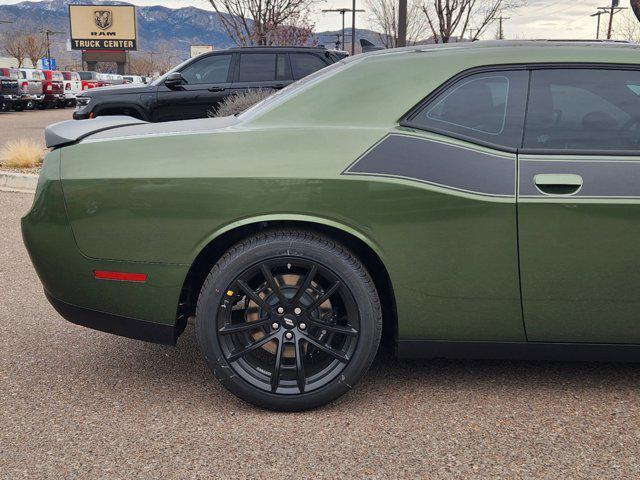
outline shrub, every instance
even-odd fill
[[[32,168],[41,165],[45,154],[45,150],[42,145],[32,139],[24,138],[8,141],[0,152],[0,165],[11,168]]]
[[[271,95],[274,91],[270,89],[253,89],[245,92],[235,94],[228,97],[219,105],[212,116],[220,117],[227,116],[236,115],[244,111],[255,104]]]

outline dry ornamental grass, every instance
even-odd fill
[[[30,169],[41,165],[46,152],[43,146],[34,140],[25,138],[8,141],[0,152],[0,165],[3,167],[21,169]]]
[[[250,107],[268,97],[273,93],[273,89],[254,89],[241,93],[232,95],[226,98],[217,108],[212,116],[221,117],[235,115],[241,113]]]

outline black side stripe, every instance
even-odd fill
[[[520,171],[520,185],[519,196],[534,197],[549,197],[538,190],[535,185],[534,180],[535,175],[542,174],[571,174],[580,175],[583,180],[583,187],[571,198],[591,197],[601,198],[614,197],[640,197],[640,162],[630,161],[559,161],[529,160],[521,160]]]
[[[452,189],[490,196],[515,197],[516,159],[481,152],[426,139],[403,135],[391,134],[386,137],[342,173],[347,174],[384,176],[408,179]]]

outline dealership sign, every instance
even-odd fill
[[[201,55],[201,54],[213,51],[213,46],[211,45],[191,45],[190,48],[190,57],[192,58]]]
[[[71,48],[75,50],[137,50],[137,42],[136,13],[134,6],[130,5],[69,5],[69,9],[71,40]]]

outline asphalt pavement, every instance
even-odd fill
[[[364,380],[338,402],[311,412],[288,414],[266,412],[239,401],[220,386],[206,367],[198,351],[192,326],[188,327],[175,348],[154,345],[97,332],[66,322],[48,305],[20,238],[19,218],[30,208],[32,196],[0,191],[0,479],[121,478],[155,479],[299,478],[550,479],[640,479],[640,365],[624,364],[472,361],[400,361],[380,356]]]
[[[31,138],[44,146],[44,131],[45,127],[51,124],[66,120],[71,120],[74,108],[66,108],[64,109],[58,109],[36,110],[17,112],[12,111],[6,112],[0,112],[0,149],[9,140],[20,138]]]

